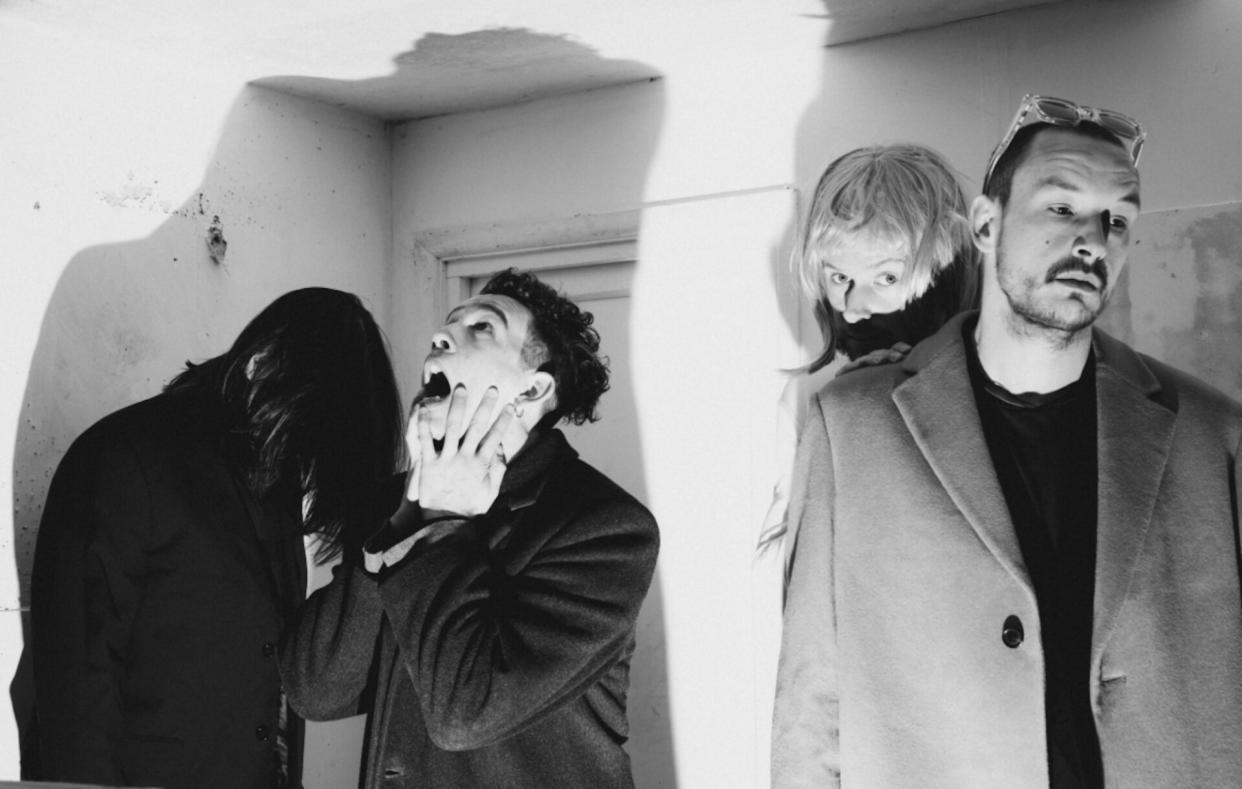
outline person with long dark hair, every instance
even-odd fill
[[[32,650],[39,740],[37,778],[117,785],[257,789],[300,786],[300,727],[283,699],[275,655],[280,633],[306,595],[304,535],[317,534],[321,560],[358,546],[377,483],[404,466],[399,397],[383,335],[357,296],[328,288],[305,288],[279,297],[247,325],[227,352],[199,364],[189,364],[161,394],[107,416],[74,441],[53,478],[39,532],[32,582]]]

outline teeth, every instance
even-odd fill
[[[447,396],[451,391],[452,386],[446,374],[438,370],[430,370],[423,385],[422,390],[424,397],[428,399],[439,399]]]
[[[423,370],[422,377],[422,384],[426,385],[433,375],[441,371],[438,367],[430,364],[426,364]]]

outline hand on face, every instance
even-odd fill
[[[901,362],[913,347],[904,342],[898,341],[890,348],[878,349],[852,360],[846,364],[838,371],[838,375],[865,367]]]
[[[430,412],[418,408],[407,433],[407,442],[416,460],[406,497],[418,501],[424,511],[439,511],[474,517],[487,512],[497,495],[508,463],[501,442],[516,423],[513,406],[508,404],[497,410],[498,390],[494,387],[488,388],[467,423],[468,399],[465,386],[459,384],[453,389],[441,435],[435,435]]]

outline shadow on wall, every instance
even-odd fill
[[[209,165],[193,195],[178,204],[161,198],[159,182],[131,182],[98,198],[114,208],[164,215],[165,219],[147,237],[83,249],[67,262],[48,303],[29,370],[14,453],[14,549],[24,610],[29,604],[30,577],[38,526],[51,477],[72,440],[102,416],[157,393],[190,360],[199,361],[226,350],[243,325],[279,294],[301,286],[323,285],[357,293],[373,312],[381,294],[387,237],[386,144],[381,123],[248,87],[232,102]],[[24,749],[32,702],[25,654],[11,689]],[[132,160],[142,163],[144,151],[133,151]],[[29,642],[29,623],[24,616],[23,629]]]
[[[397,371],[413,384],[432,332],[456,299],[456,294],[407,294],[401,287],[442,288],[446,260],[594,241],[591,217],[580,205],[549,209],[544,204],[562,205],[562,197],[551,192],[583,193],[583,174],[589,174],[593,192],[584,198],[608,211],[626,212],[642,204],[648,171],[662,125],[664,104],[662,84],[651,84],[638,111],[623,118],[624,139],[609,134],[583,141],[570,140],[551,162],[545,158],[546,143],[529,154],[529,161],[511,158],[524,155],[520,142],[495,166],[481,166],[495,151],[459,156],[464,169],[451,183],[441,183],[421,169],[418,149],[400,151],[415,119],[512,105],[555,96],[562,98],[546,111],[554,123],[540,123],[529,108],[517,109],[499,136],[524,123],[556,126],[572,93],[654,81],[661,75],[643,63],[602,58],[594,50],[562,36],[504,27],[455,35],[430,33],[417,40],[413,49],[394,58],[396,70],[388,76],[347,82],[299,76],[270,76],[254,83],[321,101],[345,105],[393,122],[395,211],[403,210],[401,198],[428,192],[438,205],[468,204],[468,215],[449,218],[452,228],[428,227],[424,218],[394,215],[394,284],[389,309],[400,336],[394,335]],[[601,401],[602,422],[564,430],[582,456],[645,503],[643,444],[629,367],[630,298],[613,294],[584,306],[594,311],[602,337],[601,352],[610,357],[612,387]],[[669,703],[662,569],[658,568],[638,620],[629,694],[630,754],[637,787],[676,787],[676,769]],[[417,270],[412,277],[398,269],[411,264],[413,235],[464,240],[451,253],[435,250],[434,271]],[[306,787],[335,785],[326,772],[312,776],[318,767],[308,758]],[[590,266],[535,270],[555,286],[569,269],[580,275]],[[471,145],[468,123],[447,155],[451,157]],[[483,177],[488,195],[500,194],[502,205],[491,204],[479,193]],[[351,739],[356,733],[340,732],[338,739]],[[614,151],[606,146],[612,138],[619,142]],[[618,163],[599,168],[598,159]]]
[[[14,474],[15,556],[25,606],[39,519],[52,474],[71,441],[101,416],[154,394],[189,361],[221,353],[245,322],[278,294],[301,286],[324,285],[358,293],[389,333],[416,325],[429,334],[442,315],[399,316],[403,295],[390,293],[394,278],[391,234],[400,221],[393,216],[390,136],[383,120],[410,117],[410,101],[431,109],[419,116],[472,108],[435,102],[465,91],[480,107],[531,99],[520,87],[523,75],[568,74],[547,93],[568,93],[588,87],[581,79],[632,82],[656,77],[646,65],[602,59],[593,50],[559,37],[509,29],[454,36],[431,34],[395,60],[396,72],[385,77],[349,82],[278,76],[243,89],[225,119],[219,143],[195,194],[176,207],[164,204],[152,184],[130,184],[119,194],[101,196],[118,207],[161,212],[168,217],[146,238],[84,249],[67,264],[48,305],[29,373],[15,450]],[[676,778],[669,713],[661,583],[658,570],[639,622],[639,642],[632,663],[630,748],[637,786],[675,787]],[[662,95],[638,125],[645,136],[639,148],[627,148],[629,179],[607,184],[609,200],[625,210],[640,204],[663,113]],[[346,733],[331,757],[308,752],[307,787],[316,769],[322,786],[351,785],[357,772],[331,773],[340,750],[358,750],[357,730]],[[24,731],[32,709],[25,656],[12,688],[19,729]],[[604,412],[635,412],[633,388],[620,385],[605,397]],[[620,456],[642,458],[641,437],[636,429],[625,431]],[[512,205],[524,205],[523,182],[490,186],[512,192]],[[614,356],[613,369],[625,380],[624,360]],[[358,765],[358,754],[345,754],[345,764]],[[411,393],[417,381],[404,380],[403,390]]]

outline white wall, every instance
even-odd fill
[[[1241,302],[1236,265],[1242,222],[1237,202],[1242,199],[1242,149],[1235,144],[1236,130],[1242,127],[1242,5],[1230,0],[1100,0],[1056,4],[828,50],[821,62],[821,90],[795,131],[797,183],[808,190],[827,161],[855,146],[874,141],[913,140],[945,152],[976,191],[990,150],[1006,129],[1024,92],[1064,97],[1134,115],[1149,131],[1141,162],[1144,219],[1137,226],[1130,266],[1104,322],[1111,331],[1147,352],[1194,372],[1236,397],[1242,397],[1242,352],[1236,341]]]
[[[749,686],[753,648],[744,584],[750,542],[767,503],[770,451],[763,438],[771,423],[778,369],[806,359],[797,343],[814,344],[789,296],[783,258],[795,224],[791,199],[784,214],[761,202],[751,211],[736,208],[747,192],[790,183],[805,194],[831,159],[858,145],[909,140],[937,147],[959,167],[970,192],[1024,92],[1044,92],[1138,115],[1151,133],[1143,164],[1145,207],[1152,212],[1242,199],[1242,152],[1233,139],[1242,114],[1242,54],[1236,44],[1242,8],[1229,0],[1067,2],[828,50],[806,32],[756,22],[744,31],[731,21],[684,40],[678,53],[654,50],[648,62],[666,76],[659,82],[402,125],[394,140],[394,265],[398,342],[412,342],[405,374],[411,376],[439,311],[429,295],[434,279],[414,265],[413,238],[443,228],[510,226],[641,207],[639,277],[631,316],[635,388],[649,502],[662,526],[661,584],[674,781],[682,787],[746,785],[765,763],[744,727],[767,711]],[[1242,299],[1207,298],[1200,289],[1175,304],[1155,295],[1147,311],[1170,326],[1197,325],[1187,314],[1225,325]],[[1139,345],[1208,376],[1237,375],[1237,367],[1213,372],[1149,330]],[[1237,288],[1237,277],[1222,277],[1218,231],[1215,267],[1198,266],[1200,284]],[[1231,349],[1233,336],[1217,331],[1204,357]],[[1137,272],[1156,266],[1141,243],[1132,260]],[[1115,322],[1126,323],[1132,295],[1119,292]]]
[[[248,319],[280,293],[305,285],[326,285],[357,292],[385,323],[390,203],[388,142],[381,122],[263,90],[249,89],[226,64],[176,64],[49,27],[8,21],[0,26],[0,92],[9,108],[0,119],[0,214],[5,280],[0,292],[0,445],[15,448],[0,454],[0,499],[14,503],[0,509],[0,675],[6,688],[23,642],[18,611],[25,602],[35,536],[50,476],[71,440],[93,421],[118,407],[153,394],[185,364],[223,351]],[[0,714],[0,776],[16,777],[18,761],[12,715]],[[218,215],[228,247],[222,264],[212,263],[205,242],[207,228]]]
[[[1143,316],[1141,330],[1113,316],[1149,350],[1226,384],[1238,376],[1236,234],[1242,189],[1242,153],[1234,138],[1242,120],[1242,6],[1229,0],[1080,0],[824,50],[822,22],[781,10],[759,15],[743,5],[669,9],[653,4],[601,11],[580,37],[604,56],[640,59],[665,75],[661,81],[402,125],[388,139],[377,121],[241,87],[251,75],[224,54],[217,63],[178,62],[43,25],[0,19],[0,95],[21,111],[0,113],[0,239],[6,282],[0,293],[0,445],[16,447],[15,458],[0,452],[0,500],[12,494],[14,519],[0,507],[0,552],[16,558],[0,575],[0,676],[10,676],[20,643],[19,587],[50,472],[71,438],[97,416],[155,390],[184,360],[214,353],[270,298],[295,285],[326,284],[360,292],[388,328],[401,378],[409,388],[438,314],[426,274],[412,266],[414,238],[447,227],[541,222],[641,208],[639,278],[632,312],[636,392],[648,496],[664,531],[660,578],[667,646],[672,775],[682,787],[745,785],[762,767],[762,756],[743,732],[765,711],[747,686],[753,643],[743,579],[751,537],[765,509],[771,447],[763,446],[782,367],[800,361],[799,325],[781,267],[796,218],[787,184],[807,190],[827,162],[855,145],[908,139],[940,149],[973,184],[1022,93],[1038,90],[1138,115],[1151,132],[1142,166],[1145,209],[1162,213],[1150,242],[1133,257],[1134,284],[1116,304]],[[202,235],[218,213],[230,246],[223,268],[207,260]],[[1199,286],[1170,295],[1138,273],[1185,269]],[[0,773],[17,774],[12,722],[0,715]],[[560,34],[550,12],[539,10],[540,29]],[[1209,357],[1233,360],[1208,370]]]

